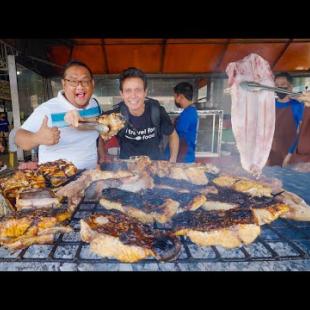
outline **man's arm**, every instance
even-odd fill
[[[176,162],[178,154],[179,148],[179,137],[175,129],[172,133],[173,134],[169,135],[169,141],[170,157],[169,161],[172,162]]]
[[[21,128],[17,130],[15,138],[15,142],[17,146],[18,146],[24,150],[30,150],[41,145],[53,145],[58,143],[60,138],[60,130],[56,127],[48,127],[47,122],[48,124],[48,118],[46,115],[39,130],[34,133],[27,130]]]

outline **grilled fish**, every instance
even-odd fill
[[[260,228],[254,215],[252,210],[239,208],[225,211],[206,211],[201,208],[193,212],[188,211],[176,215],[172,220],[172,230],[177,236],[182,235],[189,237],[191,241],[201,246],[219,245],[228,248],[232,248],[253,242],[260,233]]]
[[[20,211],[0,218],[0,245],[13,250],[21,249],[35,243],[51,243],[53,240],[54,234],[59,233],[65,233],[73,231],[70,227],[65,225],[66,221],[70,219],[71,213],[66,209],[55,209],[51,210]]]
[[[151,191],[147,191],[139,193],[135,193],[115,188],[110,188],[102,191],[102,195],[100,200],[100,204],[107,210],[115,209],[120,211],[126,214],[139,220],[144,223],[152,223],[155,221],[162,223],[169,221],[173,215],[177,212],[179,206],[179,202],[169,198],[162,198]]]
[[[116,210],[109,211],[105,210],[103,214],[94,214],[87,218],[81,220],[81,239],[85,242],[90,243],[90,250],[103,257],[113,257],[123,262],[133,263],[150,256],[166,261],[175,259],[179,255],[181,247],[180,241],[170,233],[161,231],[154,229],[147,225]]]

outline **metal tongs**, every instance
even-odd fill
[[[297,96],[303,94],[300,92],[298,93],[292,92],[282,88],[274,87],[269,86],[260,84],[256,82],[248,81],[242,81],[239,85],[245,90],[252,91],[256,91],[267,90],[276,92],[283,93],[293,96]]]
[[[97,121],[97,118],[86,118],[84,119],[79,121],[78,127],[75,127],[79,130],[95,130],[99,132],[99,134],[103,134],[109,132],[110,130],[110,128],[106,125],[102,124]]]

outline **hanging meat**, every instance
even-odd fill
[[[275,102],[274,93],[266,90],[256,91],[249,91],[241,87],[240,83],[244,81],[252,81],[269,86],[274,87],[274,81],[272,72],[267,61],[257,54],[252,53],[239,61],[230,63],[226,68],[232,101],[231,112],[231,116],[232,128],[240,155],[241,164],[244,169],[254,175],[260,175],[262,169],[266,164],[270,151],[272,143],[275,125]]]

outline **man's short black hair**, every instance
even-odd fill
[[[293,80],[292,76],[287,72],[280,72],[276,74],[275,73],[275,77],[274,79],[280,78],[281,77],[286,78],[289,83],[292,84]]]
[[[65,74],[68,69],[73,66],[80,66],[86,68],[89,72],[92,79],[93,79],[93,74],[90,68],[84,63],[78,60],[72,60],[66,64],[64,68],[63,75],[63,79],[65,76]]]
[[[180,94],[184,95],[184,97],[188,100],[192,100],[193,96],[193,86],[189,83],[185,82],[181,82],[174,87],[174,91],[176,94]]]
[[[147,79],[145,73],[141,70],[137,68],[133,67],[130,67],[122,71],[119,77],[119,81],[120,83],[119,88],[122,92],[123,90],[123,83],[125,79],[130,78],[136,77],[141,79],[143,81],[144,85],[144,90],[148,89],[147,88]]]

